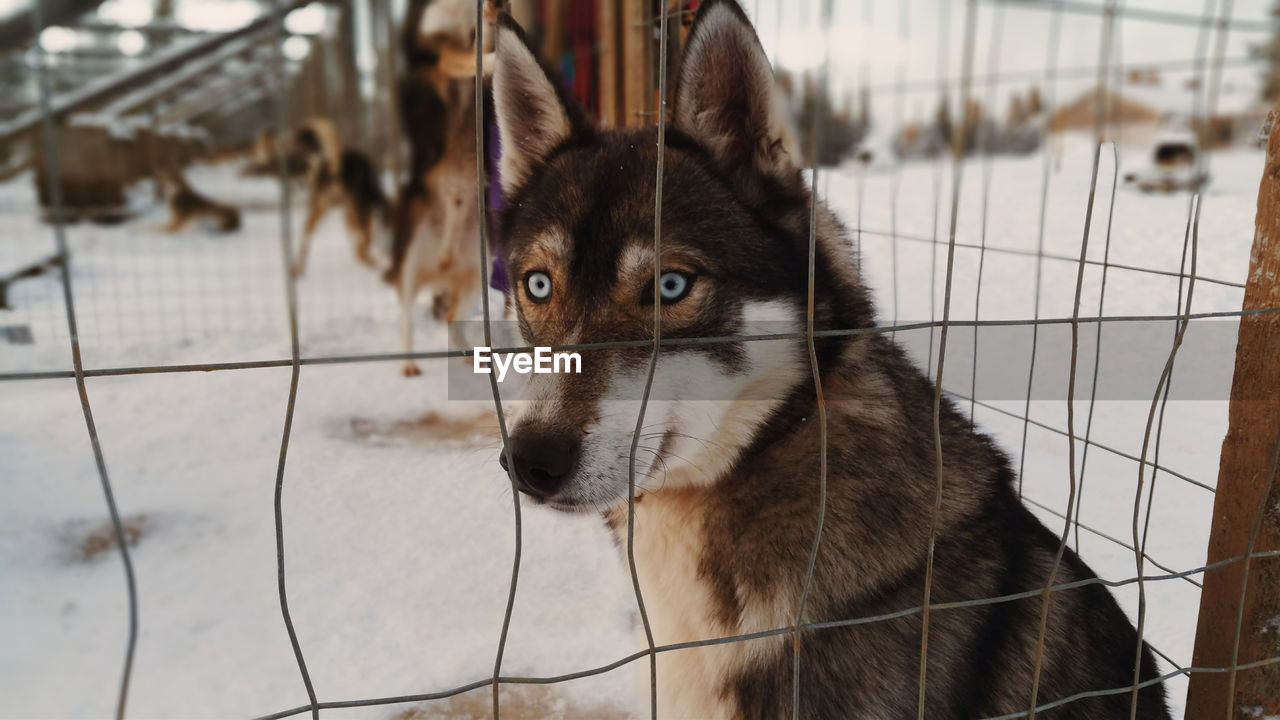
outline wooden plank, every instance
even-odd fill
[[[646,124],[652,120],[646,114],[649,104],[649,88],[651,84],[649,74],[649,16],[647,0],[622,0],[621,26],[622,44],[621,70],[623,75],[623,113],[621,125],[634,126]]]
[[[524,28],[528,31],[538,28],[539,22],[536,12],[536,2],[528,0],[515,0],[507,3],[509,11],[514,19]]]
[[[65,220],[74,220],[86,217],[101,219],[115,219],[121,217],[127,210],[125,191],[127,168],[121,166],[119,148],[115,146],[106,128],[74,125],[62,125],[57,128],[56,140],[59,150],[57,167],[51,166],[44,152],[37,153],[37,171],[34,176],[41,207],[52,217],[52,200],[47,191],[49,173],[56,172],[60,180]]]
[[[560,62],[560,54],[564,49],[563,32],[565,23],[564,12],[564,0],[544,0],[544,19],[542,53],[543,58],[557,68]]]
[[[607,127],[617,127],[622,125],[621,82],[619,59],[621,43],[619,21],[621,0],[602,0],[598,6],[597,23],[597,75],[600,122]]]
[[[1280,313],[1266,313],[1241,317],[1229,414],[1229,428],[1223,444],[1208,552],[1208,564],[1259,552],[1280,550],[1280,482],[1276,478],[1277,445],[1280,441]],[[1280,655],[1280,557],[1244,559],[1205,573],[1193,662],[1196,667],[1230,667],[1260,661]],[[1280,715],[1280,662],[1261,667],[1226,673],[1194,673],[1190,682],[1186,717],[1192,720],[1229,720]],[[1273,122],[1258,198],[1256,224],[1243,305],[1245,311],[1280,308],[1280,122]],[[1237,651],[1237,616],[1241,617]]]

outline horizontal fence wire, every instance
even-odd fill
[[[873,97],[899,97],[909,94],[936,90],[939,85],[953,86],[961,81],[959,77],[940,75],[936,77],[900,82],[874,82],[861,86]],[[1006,84],[1043,81],[1043,70],[1008,70],[974,75],[974,82],[986,84]],[[1196,68],[1196,60],[1167,60],[1163,61],[1146,61],[1114,66],[1114,69],[1126,71],[1190,71]],[[1095,65],[1059,67],[1056,72],[1058,79],[1092,79],[1097,70]],[[1252,56],[1236,56],[1224,59],[1223,67],[1234,68],[1259,67],[1259,59]]]
[[[1193,486],[1204,490],[1212,494],[1216,492],[1215,487],[1161,465],[1152,460],[1146,460],[1109,445],[1091,439],[1076,437],[1075,441],[1105,451],[1114,455],[1146,465],[1177,478]],[[1064,430],[1052,426],[1046,423],[1001,408],[985,401],[975,399],[957,392],[947,391],[949,395],[959,400],[975,403],[979,407],[1007,416],[1014,419],[1026,421],[1033,426],[1067,437],[1068,433]]]
[[[84,377],[97,377],[289,367],[293,360],[286,358],[223,362],[88,368],[84,370]],[[473,357],[476,353],[473,348],[437,351],[395,352],[324,356],[305,356],[298,358],[301,365],[323,365]],[[1080,317],[1075,321],[1081,324],[1171,322],[1183,320],[1228,319],[1280,313],[1278,307],[1235,311],[1213,311],[1185,314],[1164,314]],[[805,340],[804,332],[689,337],[665,337],[660,340],[663,346],[690,346],[745,342]],[[652,339],[635,339],[539,346],[525,345],[490,348],[492,353],[529,353],[540,347],[550,351],[565,351],[646,347],[652,344]],[[814,337],[837,337],[867,334],[888,334],[942,327],[942,321],[923,321],[858,328],[814,330]],[[1074,321],[1069,317],[1054,317],[1035,320],[1020,319],[1000,320],[948,320],[949,327],[1002,327],[1068,325]],[[75,378],[74,370],[0,372],[0,382],[13,381]]]
[[[978,250],[983,252],[1021,256],[1068,262],[1074,264],[1082,262],[1086,265],[1176,278],[1189,279],[1190,275],[1177,271],[1143,267],[1106,260],[1096,260],[1087,258],[1082,261],[1077,257],[1055,253],[996,246],[957,241],[955,247]],[[858,231],[863,234],[931,244],[938,246],[946,246],[947,242],[927,237],[899,232],[895,233],[862,228]],[[1196,281],[1244,290],[1245,283],[1200,275],[1196,275]]]
[[[1093,578],[1052,585],[1051,590],[1058,593],[1097,584],[1114,589],[1142,582],[1158,582],[1178,579],[1254,559],[1280,558],[1280,550],[1251,552],[1182,571],[1116,580]],[[379,697],[357,700],[320,702],[319,709],[333,709],[419,702],[442,699],[491,685],[493,678],[487,678],[443,690],[417,694]],[[499,679],[503,684],[552,684],[604,674],[650,655],[650,651],[646,649],[593,668],[555,676],[505,676]],[[791,634],[795,628],[789,626],[750,633],[656,646],[654,652],[661,653],[749,641]],[[801,623],[799,630],[817,631],[878,623],[920,614],[924,608],[916,606],[902,610],[855,618]],[[933,611],[988,606],[1028,599],[1041,595],[1043,588],[998,596],[931,604]],[[259,716],[253,720],[276,720],[310,711],[310,704]],[[1280,662],[1280,655],[1234,666],[1236,670],[1250,669]],[[1184,672],[1231,672],[1231,666],[1208,668],[1184,668]],[[1056,700],[1036,709],[1041,710],[1090,695],[1086,695]],[[1097,692],[1118,693],[1131,691],[1132,684]],[[1024,711],[1007,717],[1023,717]],[[1180,673],[1174,672],[1167,677],[1175,677]]]
[[[324,702],[320,703],[320,709],[345,709],[446,699],[491,685],[493,681],[489,679],[470,683],[436,693],[355,700]],[[556,676],[540,677],[503,677],[499,680],[505,684],[528,684],[537,685],[556,684],[601,674],[617,669],[648,655],[649,650],[641,651],[599,668]],[[1280,655],[1234,666],[1202,667],[1179,667],[1175,670],[1140,683],[1139,688],[1155,685],[1176,677],[1197,674],[1216,674],[1261,668],[1280,663]],[[1042,711],[1083,699],[1124,693],[1132,691],[1132,686],[1082,692],[1037,706],[1035,711]],[[304,706],[257,717],[253,720],[279,720],[306,712],[310,706]],[[659,653],[721,643],[709,641],[704,643],[688,643],[657,648]],[[1025,717],[1026,711],[985,718],[979,720],[1012,720]],[[780,633],[764,632],[752,637],[734,638],[733,641],[759,639]]]
[[[1105,4],[1084,2],[1076,0],[984,0],[989,2],[1027,9],[1057,9],[1069,13],[1101,16],[1112,15],[1117,18],[1164,24],[1202,27],[1213,26],[1230,31],[1269,33],[1275,29],[1271,21],[1239,19],[1228,17],[1215,19],[1210,15],[1180,12],[1142,7],[1132,7],[1122,4],[1112,8]]]
[[[1043,503],[1039,502],[1024,495],[1022,501],[1063,520],[1071,520],[1073,525],[1131,552],[1135,551],[1135,547],[1122,540],[1102,531],[1092,527],[1053,508]],[[1144,555],[1152,564],[1168,573],[1178,572],[1175,569],[1157,561],[1149,555]],[[1185,576],[1180,579],[1199,588],[1202,584],[1190,576]]]

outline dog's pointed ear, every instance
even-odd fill
[[[674,114],[675,126],[704,145],[723,169],[732,175],[751,170],[783,178],[797,170],[794,135],[774,80],[772,67],[747,16],[734,0],[706,0],[700,8],[688,37],[679,73]]]
[[[493,98],[501,145],[500,178],[504,194],[513,194],[528,178],[534,168],[558,146],[575,135],[590,132],[590,127],[581,108],[569,97],[547,69],[540,63],[520,27],[508,14],[499,15],[496,32],[496,55],[493,79]]]

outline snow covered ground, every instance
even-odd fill
[[[511,493],[499,468],[491,404],[446,400],[444,362],[423,362],[424,377],[406,381],[388,361],[303,367],[285,479],[284,510],[290,608],[321,701],[436,691],[491,675],[510,575],[514,534]],[[306,698],[279,615],[271,500],[291,371],[271,368],[93,378],[87,384],[119,507],[139,536],[135,548],[141,624],[128,713],[135,717],[225,717],[258,715],[300,705]],[[99,544],[105,512],[73,380],[0,382],[0,715],[7,717],[103,717],[113,710],[126,631],[126,598],[118,556]],[[160,234],[161,210],[116,228],[77,226],[68,229],[86,367],[284,359],[289,355],[276,185],[236,177],[229,168],[205,168],[191,175],[198,188],[245,208],[245,229],[236,235]],[[524,558],[503,673],[551,676],[601,665],[636,651],[634,603],[626,570],[598,521],[530,508],[524,512]],[[860,241],[864,268],[886,322],[941,318],[945,265],[948,224],[951,168],[917,163],[903,169],[892,213],[893,175],[846,169],[820,173],[818,183]],[[398,351],[395,298],[370,272],[353,263],[339,219],[323,224],[299,295],[303,352],[312,356]],[[981,319],[1027,319],[1033,313],[1043,161],[1030,157],[993,160],[985,243],[1017,253],[988,251],[982,268]],[[1240,283],[1246,271],[1261,153],[1237,149],[1215,155],[1200,224],[1198,273]],[[1187,217],[1188,197],[1147,195],[1117,188],[1110,257],[1114,263],[1178,272]],[[0,325],[28,325],[36,343],[0,345],[0,372],[70,368],[60,286],[50,277],[18,283]],[[1203,563],[1213,494],[1163,473],[1157,479],[1147,552],[1175,571]],[[1068,441],[1062,435],[1032,425],[1021,457],[1024,422],[979,405],[974,416],[1025,468],[1027,498],[1061,512],[1066,504]],[[1225,401],[1170,402],[1164,424],[1159,463],[1212,487],[1226,421]],[[1088,451],[1080,520],[1098,531],[1129,541],[1138,464],[1096,447]],[[1072,143],[1049,181],[1044,252],[1075,258],[1083,235],[1092,156],[1088,143]],[[633,671],[623,669],[533,692],[513,691],[525,717],[625,717]],[[1103,346],[1103,372],[1129,373],[1133,394],[1097,403],[1090,436],[1103,444],[1137,456],[1158,368],[1116,368]],[[1199,589],[1182,579],[1147,582],[1147,638],[1183,666],[1190,662]],[[52,232],[35,221],[29,177],[0,186],[0,263],[51,251]],[[1112,269],[1107,280],[1105,315],[1171,314],[1177,310],[1177,278]],[[1077,264],[1045,259],[1039,301],[1042,318],[1071,314]],[[964,166],[957,241],[982,242],[984,162]],[[1108,580],[1134,576],[1134,553],[1084,530],[1078,544],[1085,559]],[[952,318],[973,319],[980,252],[960,247],[955,257]],[[1066,428],[1065,377],[1044,374],[1047,399],[1031,403],[1032,418],[1055,428]],[[1088,257],[1101,260],[1113,164],[1104,152]],[[1194,311],[1239,310],[1241,290],[1197,282]],[[1030,348],[981,344],[979,364],[994,356],[1025,378]],[[422,705],[418,717],[483,717],[484,701]],[[1080,315],[1097,316],[1102,268],[1087,266]],[[1083,435],[1093,353],[1082,351],[1076,425]],[[443,348],[444,331],[423,318],[416,341],[418,349]],[[951,332],[948,356],[971,356],[973,330]],[[372,718],[409,717],[401,705],[342,712]],[[1137,586],[1115,592],[1127,610],[1136,615]],[[993,407],[1021,414],[1023,401],[995,397]],[[1181,705],[1186,681],[1169,682],[1174,705]],[[967,370],[945,385],[967,392]],[[1121,173],[1143,159],[1126,153]]]

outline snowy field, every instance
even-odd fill
[[[285,480],[284,509],[290,607],[316,690],[322,701],[430,692],[490,676],[510,577],[514,531],[511,493],[500,468],[492,404],[446,400],[444,361],[427,361],[422,378],[403,379],[395,361],[306,366],[301,375]],[[128,708],[131,717],[246,717],[292,708],[306,701],[277,601],[272,501],[290,369],[271,368],[91,378],[88,389],[120,509],[134,531],[141,628]],[[49,379],[0,382],[0,694],[0,716],[18,718],[104,717],[113,711],[126,635],[126,596],[118,555],[103,544],[105,509],[73,380]],[[244,207],[245,230],[229,237],[158,233],[159,207],[119,227],[74,226],[68,229],[86,368],[288,359],[289,353],[277,186],[214,166],[191,173],[197,188]],[[604,665],[640,649],[633,631],[637,618],[626,569],[599,521],[529,507],[524,514],[524,556],[503,674],[548,676]],[[942,318],[951,168],[917,163],[894,174],[846,169],[819,173],[818,184],[854,234],[884,322]],[[978,315],[984,319],[1029,319],[1034,313],[1043,165],[1040,157],[971,161],[963,169],[957,241],[986,245]],[[302,350],[308,357],[398,351],[396,302],[374,274],[354,263],[337,214],[322,225],[299,295]],[[1102,260],[1109,201],[1116,197],[1109,256],[1113,263],[1178,273],[1189,199],[1112,188],[1114,162],[1104,153],[1088,257]],[[1241,283],[1246,272],[1262,153],[1236,149],[1212,157],[1213,183],[1203,198],[1197,266],[1201,276]],[[1061,513],[1066,505],[1068,440],[1035,424],[1024,431],[1022,400],[996,398],[974,416],[1024,468],[1026,498]],[[60,284],[48,277],[18,283],[0,325],[28,325],[36,342],[0,345],[0,373],[70,368]],[[1157,478],[1147,546],[1150,557],[1175,570],[1196,568],[1204,559],[1213,493],[1162,472]],[[506,717],[628,717],[635,665],[548,688],[513,689]],[[1159,464],[1212,487],[1227,408],[1222,399],[1168,404]],[[1130,543],[1138,464],[1094,446],[1086,459],[1080,520],[1091,528]],[[1078,140],[1050,173],[1043,241],[1045,255],[1076,256],[1083,236],[1093,148]],[[1105,306],[1098,307],[1103,268],[1085,269],[1081,316],[1173,314],[1180,294],[1177,277],[1112,268],[1108,273]],[[1090,437],[1114,449],[1137,456],[1159,368],[1115,368],[1103,347],[1101,372],[1130,372],[1133,394],[1096,403]],[[1190,662],[1199,589],[1184,579],[1148,581],[1147,639],[1184,667]],[[25,176],[0,187],[0,261],[6,269],[52,250],[52,232],[34,220],[32,182]],[[374,718],[485,717],[487,689],[456,700],[325,713]],[[1077,264],[1045,259],[1039,297],[1041,318],[1071,315]],[[1134,577],[1134,552],[1082,530],[1078,549],[1104,579]],[[950,316],[974,318],[980,252],[957,249]],[[1194,312],[1239,310],[1241,290],[1200,281],[1195,288]],[[1031,404],[1033,420],[1066,429],[1065,389]],[[982,345],[978,364],[989,353],[1025,378],[1030,348]],[[423,298],[416,348],[444,348],[445,332],[430,320]],[[1076,428],[1084,434],[1092,350],[1080,362]],[[973,330],[952,330],[948,355],[971,356]],[[1136,615],[1137,585],[1115,591],[1125,609]],[[1187,683],[1169,682],[1172,703],[1180,708]],[[1068,378],[1044,372],[1039,382],[1062,389]],[[984,234],[983,183],[989,169],[990,187]],[[967,370],[946,387],[967,391]],[[1125,154],[1120,175],[1144,158]],[[1040,511],[1055,530],[1063,520]]]

